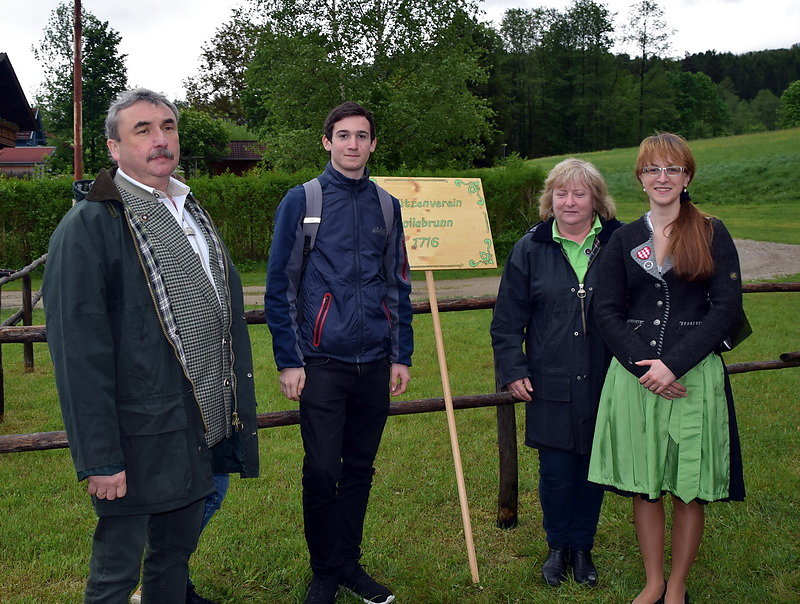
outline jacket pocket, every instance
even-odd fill
[[[533,376],[533,396],[539,399],[563,402],[569,402],[571,394],[570,374],[539,374],[535,373]]]
[[[312,342],[313,346],[318,347],[320,346],[324,326],[331,304],[332,294],[326,292],[324,295],[315,319],[312,336]]]
[[[188,424],[186,414],[184,394],[178,394],[121,400],[118,404],[117,411],[128,489],[125,505],[150,505],[179,500],[187,496],[192,485],[191,459],[193,448],[189,442],[187,432]]]

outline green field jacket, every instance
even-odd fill
[[[111,501],[93,499],[97,515],[157,513],[181,507],[208,494],[212,488],[212,472],[239,472],[243,478],[258,476],[258,451],[252,359],[249,337],[244,317],[241,281],[227,251],[223,247],[231,294],[231,331],[238,412],[244,428],[210,449],[205,444],[203,423],[192,388],[163,329],[122,207],[122,202],[111,173],[101,171],[84,201],[80,201],[66,214],[51,237],[43,286],[47,333],[64,422],[78,479],[126,471],[128,492],[125,497]]]

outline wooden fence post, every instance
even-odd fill
[[[499,476],[498,509],[496,524],[499,528],[509,529],[517,526],[518,508],[518,458],[515,410],[515,405],[502,405],[496,408],[497,420],[499,462]]]
[[[31,279],[30,274],[25,274],[22,278],[22,303],[23,325],[28,326],[32,326],[32,296]],[[34,372],[34,363],[33,342],[23,343],[24,368],[25,372]]]
[[[3,364],[2,349],[2,345],[0,342],[0,423],[4,422],[4,383]],[[0,311],[2,308],[2,287],[0,284]],[[5,276],[2,272],[0,276]]]
[[[4,423],[4,382],[3,365],[2,348],[2,344],[0,344],[0,423]]]

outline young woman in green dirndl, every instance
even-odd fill
[[[695,174],[695,160],[683,137],[663,132],[641,142],[635,173],[649,199],[650,211],[636,221],[619,229],[612,237],[599,267],[603,285],[595,294],[594,319],[613,356],[600,399],[588,479],[620,494],[632,496],[636,531],[648,581],[634,604],[689,602],[685,582],[697,554],[703,531],[705,502],[744,499],[739,439],[728,377],[718,349],[740,324],[742,313],[739,261],[734,243],[722,222],[697,210],[686,189]],[[668,582],[664,577],[665,514],[662,497],[667,492],[673,497],[672,561]]]

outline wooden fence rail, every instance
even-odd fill
[[[0,435],[0,454],[5,453],[65,448],[68,444],[65,431],[9,435]],[[800,351],[781,354],[779,359],[768,361],[745,362],[728,365],[727,369],[730,374],[795,367],[800,366]],[[518,402],[509,394],[504,392],[489,394],[453,397],[454,409],[460,409],[512,405]],[[389,415],[403,415],[441,411],[445,409],[443,397],[391,402]],[[299,424],[299,410],[281,411],[257,414],[257,428],[272,428]]]
[[[47,432],[10,435],[0,435],[0,454],[6,453],[54,449],[67,447],[68,443],[65,431]],[[430,398],[392,402],[390,406],[389,415],[402,415],[441,411],[445,409],[444,398]],[[453,397],[454,409],[464,409],[514,404],[518,402],[508,393]],[[257,414],[257,424],[259,428],[272,428],[299,424],[299,409]]]

